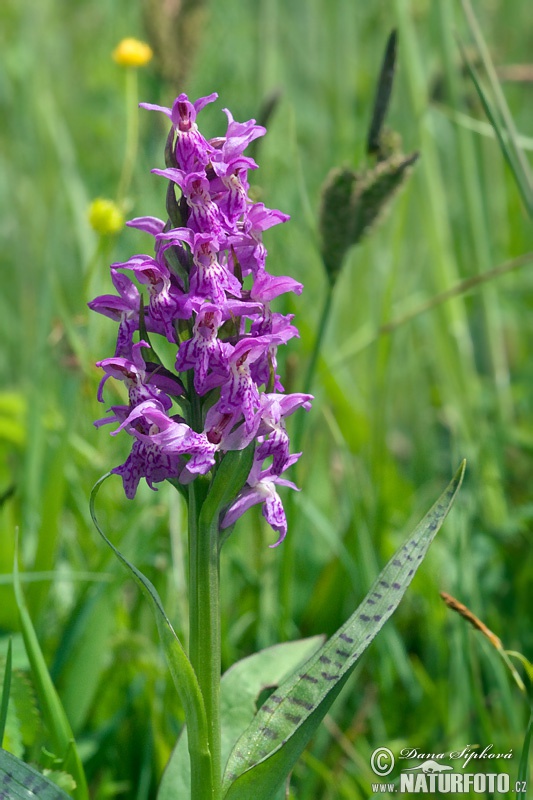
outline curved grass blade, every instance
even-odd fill
[[[29,662],[34,683],[56,754],[63,759],[62,768],[74,778],[77,786],[72,795],[78,800],[88,800],[89,795],[85,775],[74,737],[67,717],[50,675],[29,613],[25,601],[20,582],[18,568],[18,534],[16,538],[13,577],[14,591],[24,643]]]
[[[35,798],[42,800],[70,800],[69,795],[33,768],[5,750],[0,750],[0,800],[31,800]]]
[[[268,800],[280,787],[351,673],[358,659],[395,610],[451,507],[462,481],[465,466],[463,462],[450,484],[407,541],[387,564],[354,614],[308,662],[285,681],[265,702],[246,731],[237,743],[229,759],[223,783],[223,800]]]
[[[158,631],[165,653],[170,671],[185,712],[189,736],[189,749],[193,774],[193,785],[204,788],[204,792],[211,791],[211,758],[207,744],[207,725],[204,703],[193,667],[165,612],[158,594],[151,582],[133,565],[125,557],[106,536],[98,523],[95,512],[95,499],[101,485],[112,473],[107,473],[94,485],[90,499],[90,513],[96,528],[105,542],[112,550],[121,563],[125,566],[150,604],[155,617]]]

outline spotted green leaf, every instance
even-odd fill
[[[224,777],[222,797],[226,800],[269,800],[281,786],[355,666],[358,659],[395,610],[447,514],[459,489],[464,471],[464,461],[450,484],[407,541],[393,557],[384,569],[357,610],[320,650],[278,687],[262,706],[230,755]]]
[[[0,750],[0,800],[31,800],[35,798],[42,800],[70,800],[69,796],[54,783],[46,778],[36,770],[5,750]]]
[[[292,672],[305,662],[323,643],[323,637],[317,636],[306,639],[278,644],[260,651],[236,663],[221,677],[222,763],[225,763],[236,741],[251,722],[256,712],[256,703],[263,689],[276,687]],[[175,800],[175,798],[190,798],[190,766],[188,752],[187,734],[185,729],[178,741],[163,775],[158,791],[157,800]],[[279,800],[274,796],[271,800]]]

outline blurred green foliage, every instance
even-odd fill
[[[406,152],[420,151],[420,162],[385,219],[350,255],[333,296],[333,310],[319,364],[297,477],[303,491],[291,505],[290,529],[296,554],[292,580],[292,634],[332,633],[349,615],[382,565],[440,492],[463,456],[468,460],[467,477],[458,502],[406,599],[348,685],[293,776],[291,797],[301,800],[354,800],[370,796],[369,754],[378,746],[416,746],[441,751],[476,743],[519,753],[527,720],[525,707],[496,653],[444,607],[437,593],[444,588],[472,608],[502,639],[505,646],[533,657],[532,473],[533,469],[533,270],[529,265],[419,316],[387,335],[374,337],[379,327],[458,282],[532,250],[533,237],[516,188],[495,140],[464,128],[451,111],[484,118],[476,93],[463,71],[453,32],[469,40],[459,7],[444,0],[339,1],[211,0],[184,85],[174,85],[157,70],[163,56],[139,75],[141,100],[167,104],[183,89],[193,98],[217,90],[221,100],[201,113],[202,130],[211,137],[225,130],[224,106],[240,121],[258,115],[262,100],[276,88],[283,93],[260,149],[254,191],[267,205],[291,213],[292,221],[266,235],[271,270],[303,281],[306,292],[278,309],[295,313],[302,338],[280,354],[287,391],[300,389],[326,286],[317,227],[320,187],[331,168],[365,169],[366,136],[382,51],[391,27],[399,28],[399,66],[388,122],[402,137]],[[87,223],[88,204],[96,196],[115,196],[121,169],[125,135],[124,74],[109,55],[122,36],[147,37],[143,15],[161,15],[173,4],[93,0],[4,0],[0,12],[0,173],[1,288],[0,301],[0,498],[0,628],[4,641],[19,628],[11,578],[15,527],[19,526],[26,599],[56,686],[79,744],[94,798],[151,798],[184,718],[161,654],[149,609],[102,544],[89,519],[88,496],[97,477],[125,459],[129,443],[91,425],[104,411],[94,398],[100,377],[93,363],[112,353],[115,325],[85,308],[89,298],[111,290],[107,265],[151,246],[136,230],[99,243]],[[171,485],[153,493],[143,486],[134,502],[125,501],[118,478],[108,482],[99,499],[99,519],[123,552],[154,582],[180,636],[186,639],[186,511]],[[225,547],[222,567],[224,666],[279,639],[282,546],[274,551],[259,514],[248,512]],[[528,62],[530,3],[494,0],[479,7],[480,22],[497,66]],[[149,170],[162,165],[166,120],[141,111],[138,163],[130,193],[130,215],[164,215],[164,186]],[[17,699],[10,716],[14,751],[43,766],[48,733],[40,727],[29,738]],[[510,83],[504,87],[517,128],[526,134],[531,123],[530,85]],[[29,666],[19,645],[13,656],[22,699]]]

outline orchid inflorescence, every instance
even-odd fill
[[[133,499],[142,476],[150,487],[166,478],[183,486],[216,468],[223,453],[247,448],[255,441],[253,463],[245,484],[221,517],[220,528],[229,528],[252,504],[263,503],[263,515],[279,536],[277,544],[285,537],[288,524],[276,486],[297,487],[282,475],[301,455],[291,454],[284,419],[301,406],[308,411],[312,397],[302,393],[285,394],[277,372],[276,347],[299,335],[291,316],[272,311],[269,302],[288,291],[300,294],[303,286],[292,278],[273,276],[264,269],[267,252],[262,240],[263,231],[290,218],[248,198],[248,170],[258,168],[253,159],[243,156],[244,148],[267,131],[253,120],[238,124],[226,108],[227,135],[207,141],[196,127],[197,112],[217,98],[215,93],[192,102],[181,93],[170,108],[144,103],[140,106],[165,113],[172,123],[165,150],[166,168],[151,171],[168,179],[167,222],[153,217],[139,217],[126,224],[154,236],[155,255],[135,255],[126,262],[111,264],[111,279],[118,294],[98,296],[89,306],[119,323],[115,356],[96,362],[105,372],[97,396],[103,401],[103,386],[110,377],[126,384],[130,403],[111,407],[112,414],[94,424],[120,423],[114,433],[124,430],[135,439],[127,461],[111,471],[121,475],[126,496]],[[177,347],[174,371],[165,368],[154,351],[150,335],[160,335]],[[146,305],[137,284],[146,287],[149,299]],[[174,187],[182,191],[177,201]]]

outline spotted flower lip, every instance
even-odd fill
[[[121,382],[127,388],[128,403],[112,406],[108,415],[97,421],[95,426],[113,425],[112,435],[130,435],[133,447],[125,462],[111,470],[122,477],[126,497],[133,498],[143,477],[153,490],[166,479],[186,485],[201,475],[214,474],[224,453],[254,446],[253,466],[241,490],[221,515],[220,528],[230,528],[252,505],[261,504],[264,518],[278,535],[277,546],[286,536],[287,524],[279,487],[298,489],[284,474],[301,456],[291,453],[286,419],[300,409],[309,410],[313,396],[306,394],[284,394],[278,370],[278,348],[299,335],[292,316],[270,308],[286,293],[300,294],[304,286],[292,277],[272,274],[266,270],[267,251],[262,237],[265,231],[290,219],[288,215],[249,198],[249,179],[258,164],[243,153],[248,145],[267,131],[253,119],[240,123],[226,108],[226,133],[208,141],[198,129],[197,115],[218,96],[212,93],[193,102],[182,92],[170,107],[144,103],[140,106],[163,113],[172,123],[165,151],[166,167],[151,170],[167,181],[172,221],[150,216],[137,216],[126,224],[153,237],[154,255],[141,254],[111,265],[111,279],[117,294],[104,294],[89,303],[90,308],[119,324],[115,354],[96,363],[104,372],[97,395],[101,402],[109,380]]]

